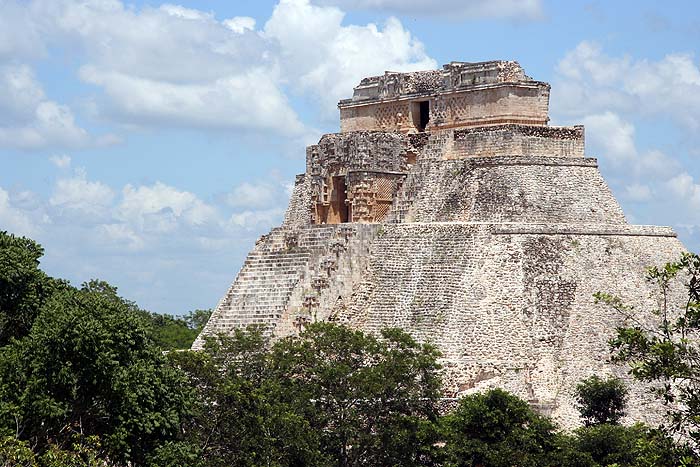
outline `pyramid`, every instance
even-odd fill
[[[609,363],[608,341],[623,318],[593,299],[595,291],[614,293],[644,311],[655,307],[654,291],[645,280],[646,267],[676,260],[685,249],[669,227],[630,225],[599,171],[596,159],[584,156],[584,127],[548,127],[549,84],[528,78],[517,61],[492,61],[479,63],[451,62],[440,70],[406,73],[389,72],[362,80],[349,99],[339,101],[341,133],[323,135],[318,144],[307,147],[305,173],[298,175],[282,225],[261,236],[192,348],[202,348],[204,337],[251,324],[263,324],[276,337],[294,334],[314,320],[336,321],[373,333],[385,327],[402,327],[420,341],[433,343],[441,350],[446,394],[454,397],[491,387],[501,387],[520,396],[567,428],[580,424],[572,392],[578,381],[593,374],[616,375],[631,385],[629,419],[654,422],[659,414],[658,404],[627,376],[627,369]]]

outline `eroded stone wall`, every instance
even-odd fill
[[[420,160],[412,169],[397,196],[390,219],[395,222],[533,222],[610,223],[622,224],[626,223],[623,212],[599,172],[595,159],[585,158],[516,156],[512,157],[496,156],[450,160]]]
[[[489,387],[501,387],[515,393],[568,428],[579,424],[572,393],[578,381],[593,374],[613,374],[626,379],[626,368],[609,364],[607,342],[622,317],[593,301],[595,291],[612,292],[640,310],[654,310],[653,293],[645,279],[645,268],[677,259],[684,248],[670,228],[628,225],[621,209],[601,175],[595,159],[584,157],[584,127],[546,127],[549,85],[529,79],[516,62],[451,63],[442,70],[404,74],[392,73],[363,80],[351,100],[341,101],[341,133],[322,136],[319,144],[308,147],[305,174],[298,175],[282,226],[260,238],[193,348],[202,347],[203,337],[252,324],[262,324],[275,336],[293,335],[314,319],[340,321],[373,333],[388,325],[401,327],[423,342],[433,342],[443,354],[444,376],[447,393],[459,395]],[[631,392],[629,419],[653,422],[661,413],[659,403],[648,398],[639,384],[629,381]],[[416,132],[415,102],[429,100],[431,118],[424,132]],[[650,321],[654,318],[641,313],[635,318]]]
[[[575,157],[580,158],[584,157],[584,130],[582,126],[570,127],[558,127],[515,125],[503,125],[455,130],[454,135],[454,147],[450,157],[473,157],[522,155],[533,156]]]
[[[426,129],[470,127],[470,126],[504,124],[510,123],[515,124],[546,125],[548,118],[549,86],[545,83],[506,83],[479,87],[441,94],[413,98],[343,105],[340,109],[341,132],[364,131],[416,132],[420,130],[417,124],[420,118],[414,114],[418,111],[417,102],[429,101],[429,122]]]
[[[650,286],[644,279],[645,267],[676,259],[684,248],[669,229],[643,228],[590,224],[576,228],[569,224],[513,225],[508,232],[493,224],[429,223],[385,225],[371,246],[369,267],[341,321],[373,333],[391,325],[406,329],[422,341],[434,343],[442,351],[449,394],[456,395],[489,387],[502,387],[545,409],[565,427],[580,424],[572,395],[574,387],[580,380],[593,374],[614,374],[627,380],[631,387],[629,420],[652,420],[659,415],[658,404],[650,400],[640,385],[628,380],[626,369],[607,363],[609,352],[607,342],[622,318],[607,307],[594,303],[593,294],[598,291],[614,293],[641,310],[652,310],[656,306]],[[653,320],[653,316],[638,316],[642,319]]]

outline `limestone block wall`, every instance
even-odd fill
[[[432,160],[429,149],[412,169],[398,194],[389,217],[394,222],[442,222],[446,221],[499,222],[525,222],[626,223],[623,212],[599,172],[596,160],[588,158],[513,156],[475,157],[453,160]]]
[[[196,350],[204,344],[203,337],[254,324],[268,326],[272,329],[285,310],[289,296],[296,285],[306,272],[306,267],[313,253],[308,250],[294,248],[294,241],[285,230],[277,228],[258,240],[254,248],[248,255],[234,282],[218,304],[202,332],[193,345]]]
[[[526,399],[549,413],[564,426],[571,427],[580,423],[572,396],[575,383],[592,374],[614,374],[627,380],[626,369],[606,363],[609,353],[607,342],[621,318],[608,308],[594,303],[593,294],[598,291],[614,292],[641,310],[652,310],[656,304],[644,276],[645,267],[676,259],[684,248],[669,230],[624,226],[518,225],[504,232],[499,225],[462,223],[385,225],[371,246],[369,266],[341,320],[353,326],[373,332],[388,326],[397,326],[408,330],[420,340],[434,343],[442,351],[448,392],[459,394],[489,387],[502,387]],[[649,399],[642,388],[629,381],[632,386],[629,419],[651,421],[660,414],[658,403]],[[653,319],[640,314],[639,319]]]
[[[383,103],[379,103],[340,108],[340,129],[342,133],[358,131],[374,131],[379,130],[405,133],[417,130],[413,120],[411,105],[411,100],[406,100],[391,101]]]
[[[550,88],[548,84],[537,82],[527,83],[504,83],[472,86],[454,91],[386,100],[341,104],[340,109],[340,127],[342,133],[357,131],[369,131],[376,130],[405,133],[418,131],[415,102],[429,101],[429,118],[428,129],[464,127],[510,123],[545,125],[549,119],[548,110]]]
[[[453,150],[449,157],[477,157],[525,155],[529,156],[584,157],[584,126],[566,127],[532,126],[522,125],[503,125],[455,130]]]
[[[307,249],[313,252],[311,258],[306,267],[306,273],[291,293],[285,311],[276,324],[275,335],[280,337],[299,332],[298,323],[319,320],[335,320],[345,309],[351,298],[357,284],[361,281],[369,262],[369,250],[379,228],[380,224],[346,224],[333,226],[321,226],[298,230],[299,248]]]
[[[283,220],[282,227],[289,228],[301,228],[311,224],[312,216],[312,206],[311,202],[312,188],[309,177],[304,174],[300,174],[295,178],[295,183],[285,215]]]
[[[346,224],[331,226],[307,226],[303,228],[276,228],[258,240],[253,250],[247,257],[234,282],[218,304],[204,329],[193,345],[193,350],[202,348],[205,337],[227,332],[250,325],[263,325],[276,336],[283,336],[299,330],[299,326],[315,320],[329,319],[335,309],[342,309],[346,300],[350,297],[354,286],[361,278],[369,258],[368,251],[378,225]]]
[[[441,94],[430,101],[430,122],[428,128],[433,129],[464,127],[510,123],[537,125],[546,125],[549,119],[548,114],[550,87],[545,83],[534,82],[530,83],[508,83],[470,88],[455,93]]]

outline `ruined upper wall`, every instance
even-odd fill
[[[491,61],[478,63],[453,62],[438,70],[405,73],[387,72],[383,75],[363,79],[355,89],[352,98],[339,101],[341,132],[364,130],[378,130],[411,133],[447,128],[453,128],[511,123],[535,125],[547,125],[550,85],[530,79],[516,61]]]

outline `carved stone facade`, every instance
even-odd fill
[[[366,78],[355,88],[353,97],[339,102],[341,132],[376,130],[410,133],[458,127],[511,124],[546,125],[548,121],[549,84],[532,80],[524,72],[517,62],[493,61],[494,62],[471,63],[453,62],[444,66],[443,70],[408,73],[387,72],[382,76]]]
[[[626,379],[626,369],[607,363],[607,341],[623,318],[593,300],[594,291],[615,293],[641,311],[655,308],[651,288],[644,279],[645,267],[676,259],[684,249],[671,228],[630,225],[601,175],[595,158],[584,157],[584,127],[549,127],[547,113],[549,85],[529,79],[516,62],[452,63],[440,70],[414,73],[391,73],[362,80],[351,99],[340,102],[342,133],[325,135],[307,150],[306,172],[298,176],[283,224],[258,240],[228,292],[223,297],[194,347],[200,348],[204,336],[251,324],[264,324],[276,336],[292,335],[314,320],[334,320],[374,333],[387,326],[400,326],[420,340],[435,343],[443,354],[446,390],[453,396],[497,386],[516,393],[569,428],[579,423],[572,393],[577,381],[592,374],[613,374]],[[629,419],[653,422],[659,413],[657,404],[632,380]],[[640,313],[640,322],[654,318]]]

